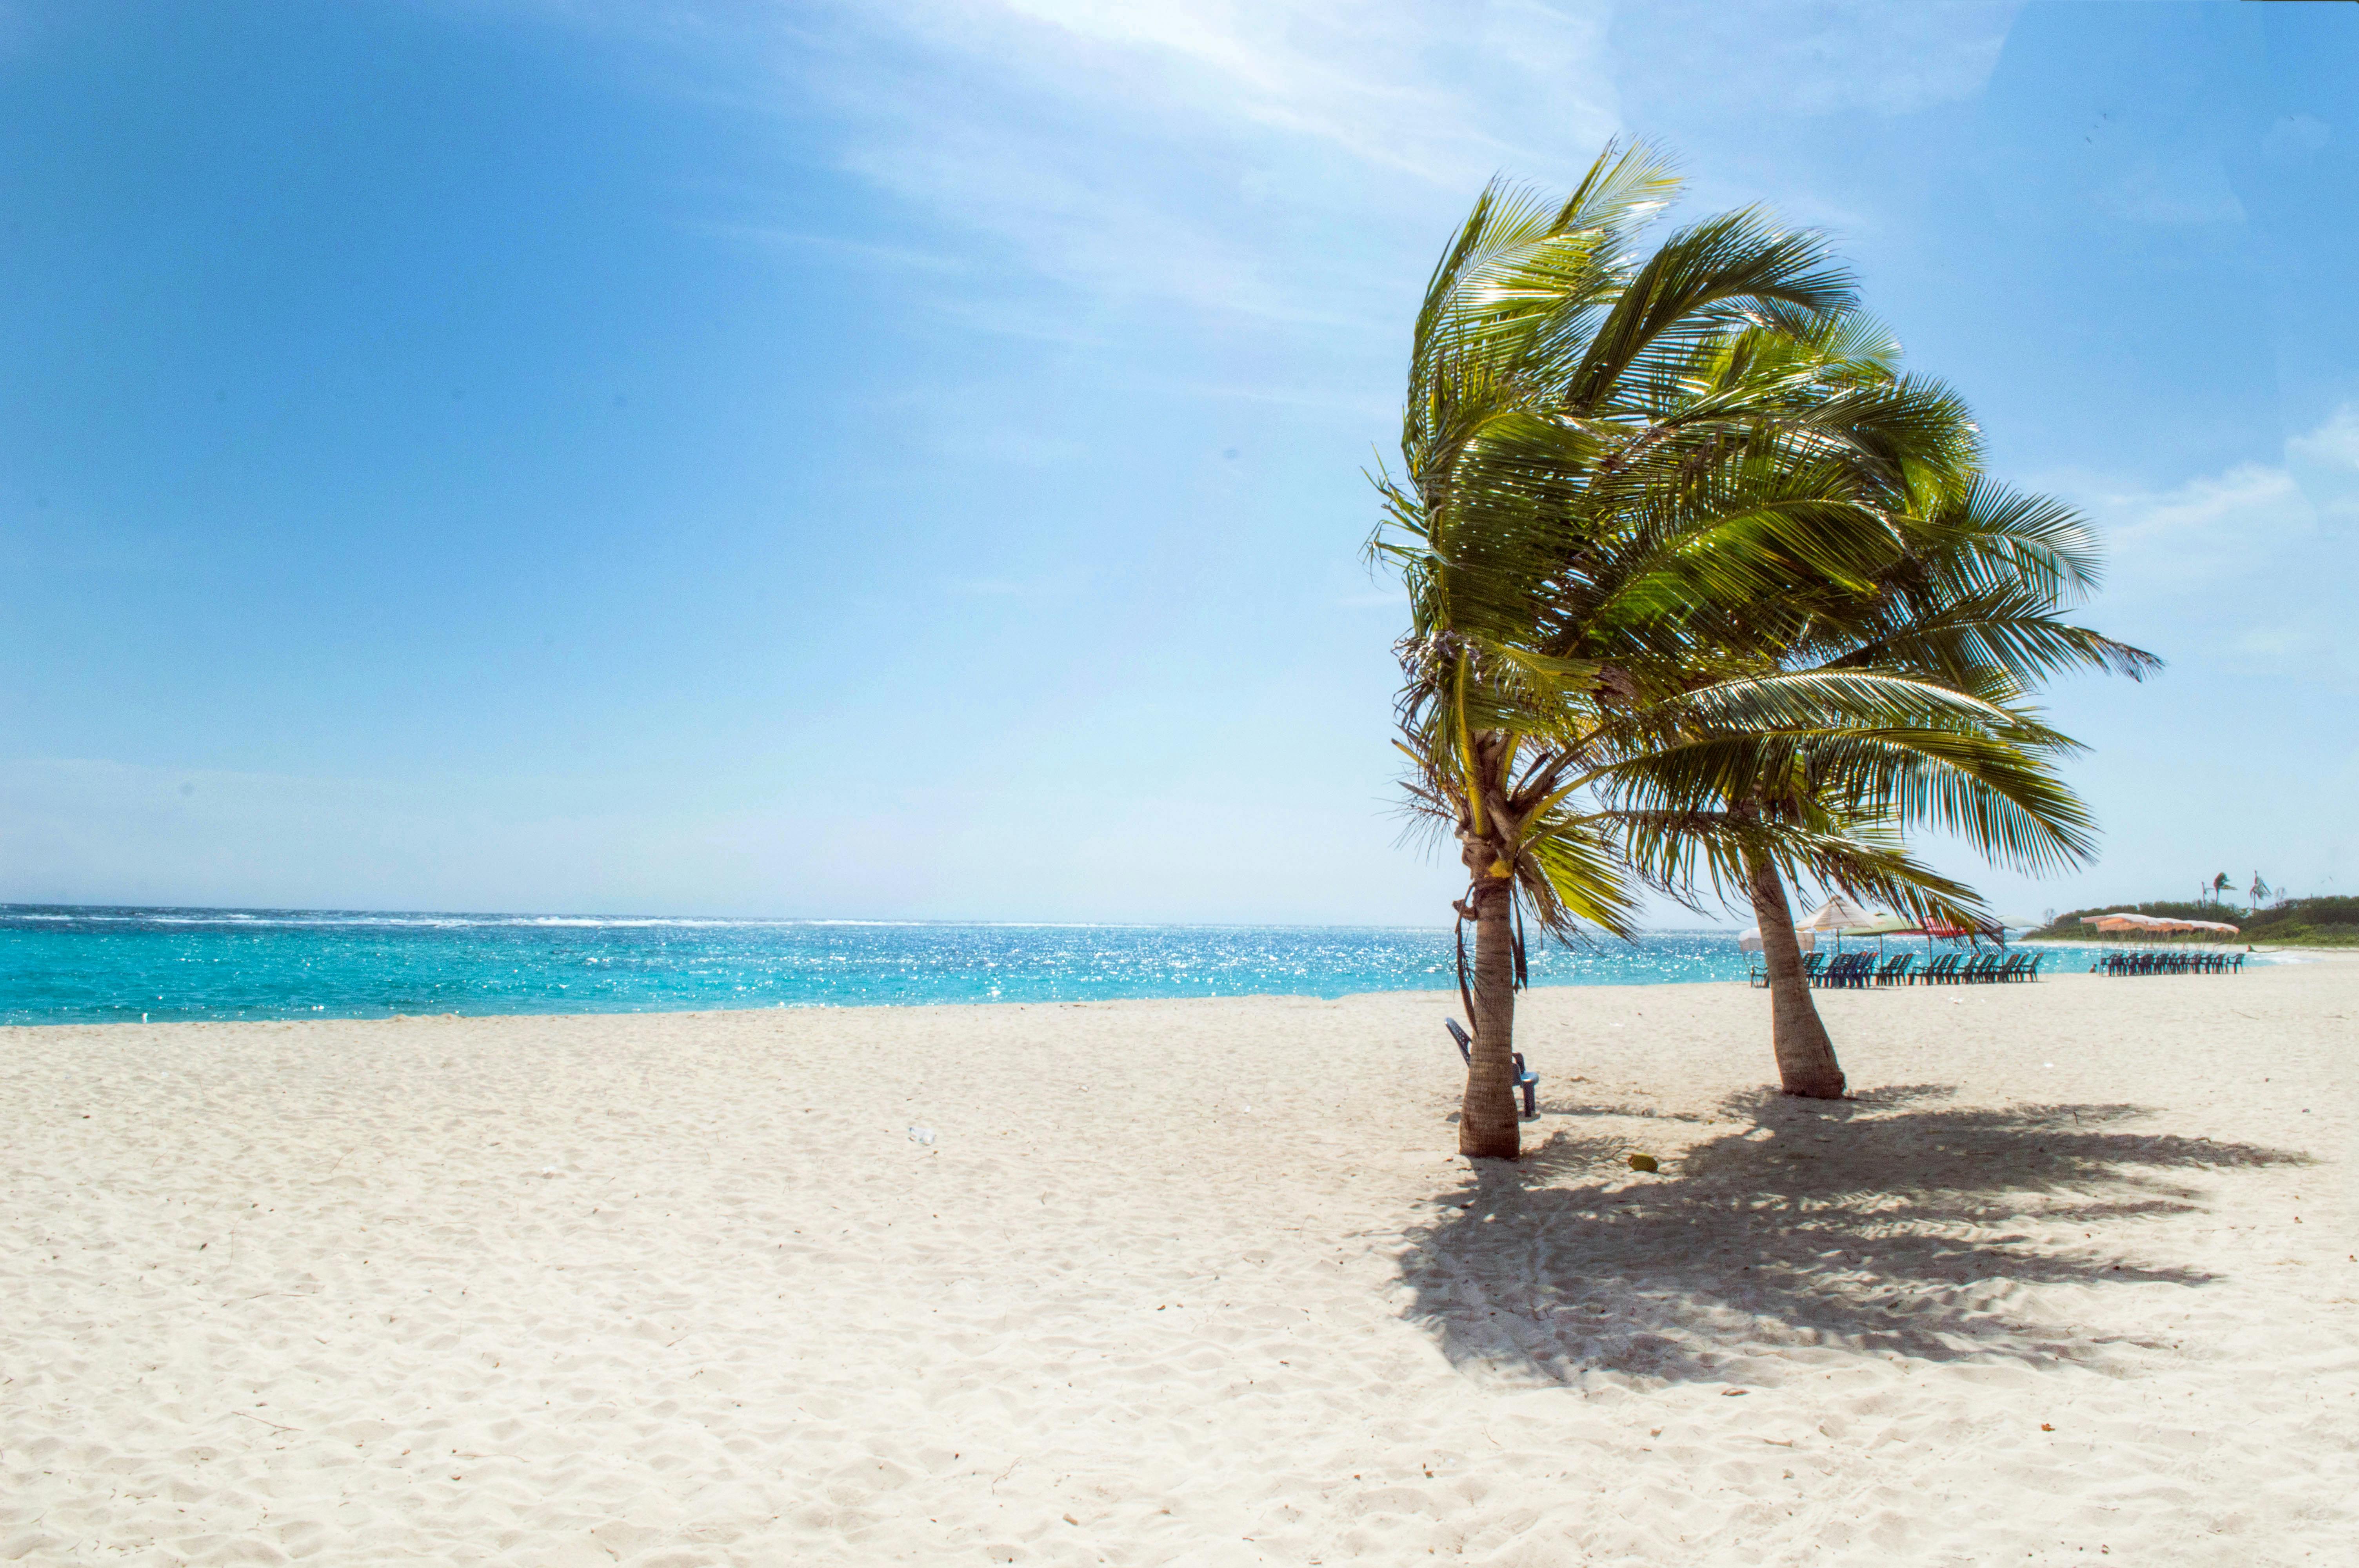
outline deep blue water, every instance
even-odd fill
[[[1028,925],[655,919],[574,916],[0,906],[0,1023],[242,1019],[661,1011],[804,1005],[1064,1000],[1255,994],[1336,995],[1455,987],[1451,931],[1394,928]],[[1580,951],[1534,946],[1530,968],[1535,985],[1658,983],[1742,979],[1746,966],[1730,934],[1671,932]]]

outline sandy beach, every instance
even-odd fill
[[[2353,1179],[2359,962],[2330,959],[2241,974],[1821,996],[1857,1098],[1821,1105],[1771,1095],[1767,994],[1731,985],[1540,990],[1525,999],[1523,1044],[1543,1084],[1523,1163],[1473,1168],[1451,1154],[1460,1070],[1436,996],[14,1030],[0,1035],[0,1560],[30,1563],[434,1563],[675,1568],[723,1563],[1867,1563],[2347,1562],[2359,1529],[2359,1207]]]

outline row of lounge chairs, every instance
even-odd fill
[[[1929,985],[2037,981],[2045,954],[1946,954],[1934,958],[1922,969],[1915,968],[1915,954],[1903,954],[1879,962],[1875,954],[1864,952],[1834,956],[1812,955],[1804,961],[1805,977],[1810,985],[1836,989],[1912,984]],[[1767,969],[1756,967],[1749,979],[1757,989],[1768,986]]]
[[[2159,974],[2234,973],[2242,971],[2245,954],[2201,951],[2147,951],[2108,953],[2092,966],[2092,972],[2112,977]]]
[[[1916,980],[1925,984],[2037,982],[2046,954],[2019,952],[2010,955],[1995,953],[1981,955],[1954,954],[1940,956],[1915,976]]]

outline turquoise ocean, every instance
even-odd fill
[[[601,1012],[790,1006],[1047,1001],[1279,994],[1332,997],[1366,991],[1455,988],[1451,930],[1367,927],[989,925],[0,905],[0,1022],[14,1024],[166,1021]],[[1666,932],[1577,949],[1534,943],[1530,967],[1534,985],[1646,984],[1742,979],[1747,966],[1730,932]]]

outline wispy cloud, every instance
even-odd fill
[[[777,107],[811,124],[837,168],[883,194],[927,234],[817,236],[799,217],[747,223],[745,236],[908,266],[915,297],[977,330],[1056,341],[1101,342],[1179,310],[1216,330],[1265,330],[1391,351],[1404,305],[1476,189],[1495,173],[1556,186],[1574,178],[1609,136],[1627,132],[1619,82],[1674,69],[1717,102],[1808,112],[1901,113],[1979,92],[2005,42],[2017,0],[1883,5],[1721,0],[1697,6],[1500,0],[783,0],[766,6],[685,0],[652,9],[602,0],[508,0],[531,10],[757,67]],[[962,269],[926,288],[922,274],[938,250],[959,256]],[[1821,218],[1805,191],[1794,193],[1798,211]]]
[[[1106,89],[1093,95],[1131,114],[1176,112],[1215,131],[1240,122],[1332,146],[1366,164],[1440,183],[1460,183],[1528,148],[1516,130],[1536,93],[1573,120],[1554,129],[1594,140],[1613,129],[1601,70],[1602,16],[1528,4],[1485,4],[1445,8],[1340,0],[1239,5],[1224,0],[1172,0],[1146,5],[1095,0],[1006,0],[997,9],[1078,45],[1073,60]],[[1026,54],[1026,40],[1011,30],[997,41]],[[1066,89],[1088,91],[1083,79],[1068,78]]]
[[[1092,307],[1125,312],[1174,304],[1206,314],[1315,328],[1374,319],[1373,297],[1395,292],[1403,257],[1425,253],[1475,186],[1502,167],[1557,178],[1580,166],[1616,127],[1597,16],[1516,3],[1439,8],[1341,0],[1265,6],[1189,0],[1148,5],[1083,0],[904,0],[832,13],[830,49],[783,52],[780,75],[836,118],[842,166],[923,216],[976,237],[1011,275],[1061,284]]]
[[[2315,427],[2287,439],[2280,462],[2245,461],[2158,490],[2063,480],[2050,485],[2082,505],[2106,534],[2112,568],[2108,599],[2131,623],[2127,634],[2210,635],[2257,665],[2359,672],[2359,653],[2349,644],[2343,600],[2359,566],[2359,405],[2345,404]]]
[[[1635,4],[1619,6],[1612,32],[1618,59],[1631,69],[1680,75],[1721,101],[1755,115],[1767,110],[1823,114],[1854,110],[1896,115],[1971,97],[1981,91],[1998,61],[2022,0],[1913,0],[1908,4],[1859,4],[1847,0],[1710,0],[1709,4]]]
[[[2215,474],[2199,475],[2164,492],[2123,491],[2093,494],[2087,501],[2106,527],[2122,577],[2143,589],[2205,584],[2265,568],[2288,546],[2305,539],[2315,531],[2315,514],[2308,498],[2284,466],[2244,462]]]
[[[881,266],[935,275],[957,275],[971,271],[969,264],[959,258],[908,246],[881,243],[770,225],[742,223],[707,223],[700,226],[701,232],[771,250],[838,259],[846,265]]]
[[[2288,457],[2297,464],[2312,465],[2325,476],[2359,475],[2359,405],[2345,404],[2316,428],[2287,442]]]

